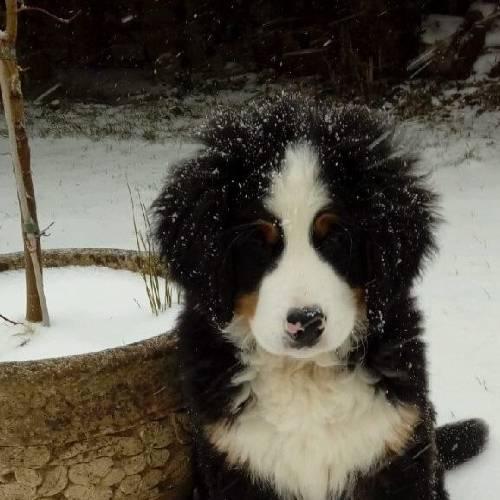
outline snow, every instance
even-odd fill
[[[497,9],[497,5],[495,3],[491,2],[476,1],[471,4],[469,8],[469,11],[480,11],[484,18],[485,18],[489,16],[494,13]]]
[[[145,287],[139,274],[133,272],[92,267],[68,267],[66,268],[49,268],[44,270],[44,282],[52,323],[51,327],[34,326],[34,332],[26,331],[24,325],[13,326],[5,322],[0,322],[0,361],[21,361],[56,357],[97,351],[138,341],[170,331],[181,308],[176,302],[170,308],[156,316],[151,313]],[[24,316],[24,273],[20,271],[0,272],[1,309],[11,320],[21,322]]]
[[[437,125],[427,123],[408,123],[408,129],[422,156],[422,168],[431,171],[431,182],[442,195],[442,213],[446,221],[439,229],[440,253],[428,269],[417,289],[421,306],[425,312],[429,352],[432,398],[436,405],[440,423],[472,416],[484,418],[491,426],[491,443],[483,456],[447,475],[451,500],[495,500],[500,490],[500,344],[498,305],[500,301],[500,163],[500,112],[477,113],[471,108],[452,110],[448,122]],[[127,183],[140,190],[146,205],[154,197],[169,165],[178,158],[193,154],[197,144],[168,141],[163,144],[152,144],[137,140],[123,141],[103,138],[98,142],[80,138],[32,139],[33,166],[41,226],[55,222],[51,235],[42,242],[48,248],[85,246],[135,248]],[[5,140],[0,141],[0,209],[0,253],[21,249],[17,204]],[[124,293],[121,300],[113,299],[113,311],[129,319],[119,329],[118,345],[133,339],[120,336],[133,327],[150,335],[163,330],[157,326],[145,329],[142,325],[144,320],[131,315],[139,312],[133,298],[138,298],[142,284],[139,280],[138,290]],[[48,295],[54,328],[63,327],[73,314],[68,307],[59,306],[57,297]],[[9,311],[5,305],[12,294],[0,284],[0,312],[20,318],[21,310]],[[105,338],[94,335],[88,349],[102,348]],[[88,315],[89,308],[76,303],[78,317]],[[457,18],[446,23],[450,34],[461,20]],[[46,349],[35,337],[29,348]],[[6,350],[5,342],[14,342],[3,338],[0,351]]]
[[[422,32],[421,39],[424,44],[428,45],[432,45],[438,42],[446,40],[458,31],[464,20],[462,17],[456,16],[432,14],[425,18],[422,24]]]
[[[473,73],[472,80],[487,77],[490,72],[500,61],[500,50],[494,49],[490,49],[478,57],[473,66]]]
[[[484,47],[500,47],[500,23],[497,19],[493,24],[490,30],[486,34],[485,38]]]
[[[495,20],[486,34],[485,39],[483,52],[476,60],[473,66],[471,81],[487,79],[492,69],[500,63],[500,21]],[[486,17],[494,12],[498,7],[494,4],[477,2],[471,5],[471,11],[475,6],[475,10],[480,10],[483,14],[484,17]]]
[[[475,497],[490,500],[497,498],[500,490],[500,416],[500,366],[498,359],[500,352],[500,336],[498,330],[500,315],[498,304],[500,297],[500,242],[499,231],[500,209],[500,166],[498,162],[500,147],[495,129],[500,120],[500,114],[488,113],[478,118],[472,112],[462,115],[463,129],[456,136],[438,132],[433,139],[430,134],[422,152],[422,164],[431,166],[433,184],[442,195],[443,214],[445,221],[439,232],[440,255],[430,267],[418,289],[420,302],[426,316],[427,338],[429,345],[432,399],[436,402],[439,423],[474,416],[483,417],[491,426],[491,443],[485,453],[470,464],[449,473],[450,498],[454,500],[464,500]]]
[[[136,249],[133,228],[131,206],[127,183],[131,186],[132,192],[139,192],[144,203],[148,205],[158,193],[161,182],[170,164],[193,153],[198,146],[192,143],[170,142],[166,144],[152,144],[141,141],[120,141],[105,139],[99,142],[78,138],[35,139],[30,142],[40,225],[43,229],[53,221],[55,225],[49,229],[50,237],[43,240],[43,248],[84,247],[108,247]],[[0,139],[0,154],[4,153],[0,175],[0,253],[13,252],[22,248],[19,224],[19,215],[14,180],[6,153],[8,149],[6,141]]]

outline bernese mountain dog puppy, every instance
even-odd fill
[[[178,322],[180,365],[185,397],[193,424],[195,498],[206,500],[447,500],[443,472],[479,453],[487,439],[487,427],[481,420],[470,420],[436,428],[433,408],[428,396],[428,379],[421,316],[412,293],[412,285],[435,248],[436,198],[417,171],[415,159],[402,153],[393,143],[392,135],[379,118],[360,106],[335,109],[297,95],[277,97],[250,105],[241,111],[217,111],[202,132],[203,147],[196,156],[177,165],[153,206],[156,219],[155,236],[170,275],[185,291],[185,308]]]

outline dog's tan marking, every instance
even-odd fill
[[[241,316],[248,320],[253,318],[256,310],[258,298],[258,292],[253,292],[251,293],[241,295],[237,298],[234,310],[236,314]]]
[[[314,235],[320,239],[326,237],[333,227],[338,221],[338,217],[335,213],[331,212],[323,212],[317,216],[313,224],[313,229]]]
[[[256,221],[259,229],[265,240],[268,244],[272,245],[276,244],[279,240],[280,234],[277,225],[271,222],[260,219]]]
[[[358,308],[361,312],[364,312],[366,308],[366,302],[365,289],[363,288],[354,288],[353,291],[356,302],[356,304]]]
[[[394,426],[393,431],[393,435],[386,442],[387,455],[402,455],[410,442],[412,440],[414,431],[417,425],[421,420],[418,408],[414,406],[400,405],[398,411],[400,418],[398,425]]]

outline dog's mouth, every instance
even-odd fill
[[[330,348],[318,345],[310,347],[304,347],[298,348],[284,345],[283,349],[277,351],[273,350],[269,350],[266,346],[262,345],[252,333],[252,336],[254,349],[261,349],[272,356],[295,361],[300,364],[309,363],[322,367],[333,367],[346,368],[349,354],[353,349],[356,344],[354,338],[348,337],[342,345],[336,348]]]
[[[274,357],[279,357],[284,359],[295,360],[300,363],[312,363],[321,367],[346,367],[349,356],[352,351],[357,348],[361,341],[366,335],[366,326],[364,322],[360,321],[352,332],[344,341],[341,345],[333,348],[320,343],[310,346],[305,346],[298,348],[287,345],[287,339],[282,333],[283,341],[281,348],[275,349],[261,342],[259,338],[252,329],[248,318],[241,315],[236,315],[232,322],[223,331],[225,337],[229,340],[245,355],[251,354],[257,350],[261,350]],[[279,332],[276,336],[280,336]]]

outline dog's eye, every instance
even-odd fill
[[[314,221],[313,226],[313,235],[316,239],[320,241],[324,239],[335,231],[338,226],[338,217],[335,213],[329,212],[323,212],[318,215]]]
[[[258,234],[266,244],[272,246],[279,242],[280,235],[279,230],[277,225],[271,222],[260,219],[256,221],[256,229]]]

